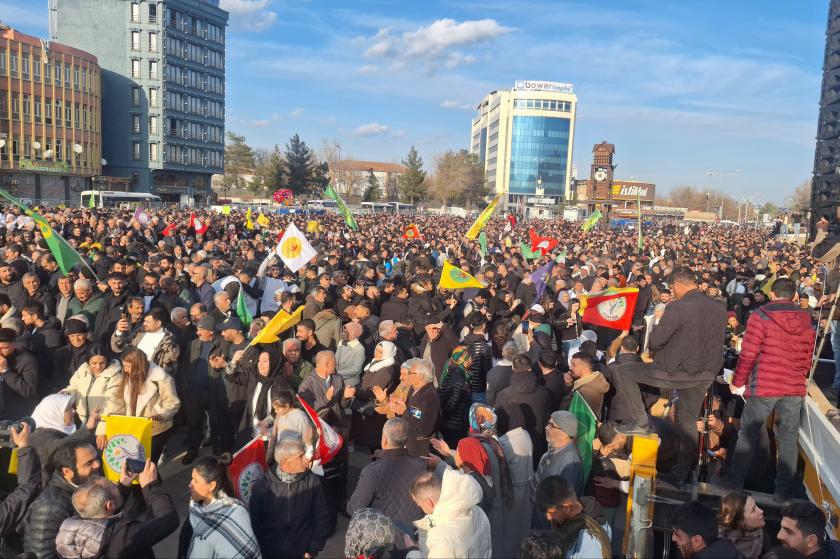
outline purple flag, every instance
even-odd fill
[[[531,273],[530,276],[534,284],[536,291],[536,297],[535,301],[539,302],[546,288],[546,282],[555,264],[556,263],[552,260],[546,264]]]
[[[142,208],[138,207],[135,212],[133,218],[136,221],[142,226],[145,227],[151,222],[151,216]]]

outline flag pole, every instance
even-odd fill
[[[643,251],[644,243],[643,239],[642,230],[641,207],[641,203],[640,190],[637,189],[637,217],[638,239],[638,248],[640,255]]]

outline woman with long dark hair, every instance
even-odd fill
[[[188,517],[185,521],[180,535],[178,559],[213,559],[218,558],[261,559],[261,552],[253,531],[248,510],[234,495],[234,491],[227,471],[228,461],[212,456],[206,456],[198,459],[193,465],[191,480],[189,484],[190,498]]]
[[[180,407],[181,403],[177,395],[174,380],[162,368],[148,360],[144,352],[136,348],[131,348],[123,352],[121,357],[122,367],[122,383],[108,406],[112,414],[147,418],[152,419],[152,441],[150,458],[153,462],[157,462],[171,433],[174,418]]]

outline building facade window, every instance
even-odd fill
[[[148,3],[148,23],[157,23],[157,5],[154,3]]]
[[[74,89],[79,90],[80,88],[80,69],[78,65],[75,65],[73,71],[74,72],[73,77],[73,85]]]
[[[158,156],[159,144],[154,142],[149,144],[149,160],[152,161],[158,161]]]
[[[24,54],[21,59],[21,73],[23,78],[29,79],[30,75],[30,60],[28,55]]]
[[[571,121],[566,118],[523,116],[514,115],[512,125],[510,160],[509,192],[513,194],[533,194],[536,190],[538,178],[546,195],[563,195],[566,182],[567,159],[569,151],[569,136]]]
[[[140,65],[141,61],[138,59],[131,59],[131,78],[140,78]]]
[[[158,61],[154,60],[150,60],[149,63],[149,78],[152,79],[157,79],[158,77]]]
[[[131,3],[131,22],[140,22],[140,3]]]
[[[158,34],[155,32],[149,32],[148,36],[149,52],[158,52]]]
[[[10,55],[10,63],[9,67],[11,76],[16,78],[18,74],[18,59],[17,55]]]
[[[7,72],[7,62],[6,53],[4,52],[0,52],[0,75],[5,75]]]
[[[132,117],[132,132],[135,133],[139,133],[141,130],[141,116],[138,114],[133,114]]]
[[[141,48],[141,38],[140,40],[141,35],[140,31],[131,31],[131,51],[139,51]]]
[[[141,101],[141,89],[138,87],[132,87],[132,97],[131,95],[132,101],[132,105],[137,106],[139,106]]]
[[[149,88],[149,106],[152,107],[157,107],[158,105],[158,89],[156,88]]]
[[[140,160],[141,154],[141,143],[139,142],[132,142],[132,159],[135,160]]]

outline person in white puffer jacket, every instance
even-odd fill
[[[414,523],[419,533],[419,551],[409,552],[408,559],[490,559],[492,551],[490,524],[486,514],[478,505],[482,498],[482,488],[472,477],[457,470],[447,469],[443,474],[442,480],[430,472],[420,474],[412,484],[411,493],[413,499],[427,516]]]

